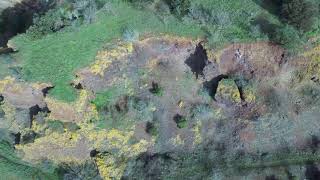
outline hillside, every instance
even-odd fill
[[[2,5],[12,1],[0,1],[0,5],[4,10],[0,17],[0,36],[3,46],[0,50],[0,171],[6,179],[219,179],[320,179],[320,123],[319,119],[320,105],[320,5],[318,1],[296,0],[275,1],[271,0],[199,0],[195,1],[183,0],[48,0],[18,2],[10,7]]]

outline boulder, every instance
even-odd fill
[[[218,86],[217,91],[215,95],[215,99],[218,101],[236,103],[240,103],[241,101],[240,93],[238,88],[234,80],[230,79],[224,79],[220,81]]]

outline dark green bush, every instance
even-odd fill
[[[176,15],[176,16],[181,18],[182,17],[188,14],[189,12],[190,5],[191,5],[189,0],[165,0],[165,1],[168,5],[172,13]]]
[[[281,45],[287,49],[293,51],[297,51],[304,43],[303,39],[300,35],[298,31],[296,29],[289,25],[284,25],[284,26],[279,28],[275,30],[275,33],[272,39],[274,42]]]
[[[55,132],[63,133],[64,132],[64,128],[63,123],[57,120],[50,120],[47,125],[49,130]]]
[[[155,0],[124,0],[122,1],[130,3],[135,7],[141,9],[145,8],[149,5],[153,3]]]
[[[200,4],[201,5],[193,5],[190,7],[188,16],[194,20],[199,22],[200,24],[205,25],[209,23],[210,24],[212,24],[216,22],[216,20],[214,16],[211,11]]]
[[[56,8],[49,11],[43,16],[35,16],[34,20],[34,25],[29,28],[27,32],[31,38],[37,39],[49,34],[56,32],[67,26],[75,26],[83,24],[88,24],[93,22],[98,8],[96,2],[93,0],[83,0],[75,1],[71,0],[73,1],[68,1]]]
[[[67,180],[82,179],[98,180],[102,180],[101,176],[100,176],[98,168],[96,164],[93,160],[88,160],[83,163],[80,164],[76,163],[65,163],[61,165],[61,170],[63,173],[64,174],[63,179]]]
[[[310,0],[283,0],[282,3],[280,17],[281,15],[282,20],[295,27],[300,30],[305,31],[305,32],[311,30],[311,29],[315,22],[317,17],[319,16],[319,8],[315,2]]]
[[[166,4],[169,8],[171,13],[175,15],[176,17],[181,18],[189,13],[190,5],[191,5],[190,0],[123,0],[126,2],[132,3],[135,7],[142,8],[144,8],[152,4],[156,5],[154,6],[158,6],[161,5],[162,6]],[[160,7],[156,7],[154,8],[158,8]]]
[[[30,27],[27,31],[27,32],[32,38],[36,39],[48,34],[58,31],[65,26],[65,24],[59,12],[54,10],[50,10],[52,11],[47,12],[44,16],[40,17],[39,16],[34,18],[34,25]]]

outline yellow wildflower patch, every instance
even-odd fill
[[[244,97],[245,101],[251,103],[256,101],[256,96],[254,92],[253,91],[253,90],[246,88],[242,91],[244,91]]]
[[[72,122],[76,122],[81,120],[73,105],[71,104],[60,101],[47,97],[45,100],[49,109],[50,109],[51,113],[49,114],[49,118],[52,119],[59,120],[67,122],[71,121]]]
[[[180,100],[178,103],[178,107],[180,108],[183,108],[184,106],[184,101]]]
[[[311,50],[306,52],[303,54],[305,58],[309,58],[311,61],[311,63],[309,63],[308,70],[307,74],[310,76],[312,76],[317,75],[319,78],[320,74],[320,45]]]
[[[52,87],[52,85],[47,83],[34,83],[30,86],[33,88],[38,90],[42,90],[48,87]]]
[[[0,121],[0,127],[4,128],[8,128],[13,131],[15,132],[19,130],[20,129],[17,123],[17,121],[15,121],[15,116],[16,112],[15,108],[11,105],[8,103],[6,102],[1,105],[2,110],[5,112],[5,116],[4,121]]]
[[[103,76],[105,71],[109,68],[113,61],[123,59],[133,52],[134,48],[132,43],[121,43],[123,44],[119,44],[117,48],[109,50],[105,50],[99,51],[96,57],[96,61],[90,66],[90,71],[95,74],[98,75]]]
[[[175,146],[181,146],[185,144],[184,140],[181,138],[180,134],[177,135],[177,136],[171,139],[170,140],[171,143]]]
[[[194,140],[193,144],[196,145],[200,144],[202,142],[201,129],[202,125],[201,121],[197,121],[196,125],[193,127],[194,136]]]
[[[157,60],[159,59],[154,58],[156,59],[152,59],[147,62],[147,65],[146,65],[149,70],[150,73],[153,69],[155,69],[159,61]]]
[[[88,129],[87,132],[87,136],[91,142],[93,142],[93,146],[99,150],[112,149],[118,151],[114,154],[100,155],[96,158],[98,167],[100,173],[104,179],[120,179],[126,167],[126,164],[129,158],[136,156],[143,152],[147,151],[147,148],[153,144],[141,139],[138,143],[132,144],[129,142],[132,137],[134,133],[133,131],[126,132],[115,129],[109,131],[105,130],[95,131]],[[119,162],[117,158],[122,158]]]
[[[12,77],[8,77],[10,76],[6,77],[2,80],[0,80],[0,93],[2,93],[7,85],[12,84],[14,83],[15,79]]]
[[[241,102],[240,93],[234,81],[232,80],[222,80],[221,82],[220,80],[217,91],[216,96],[218,96],[223,99],[230,100],[236,103],[237,103]]]
[[[17,145],[15,146],[17,150],[21,150],[25,155],[23,159],[30,162],[34,162],[41,161],[44,157],[56,163],[67,162],[81,162],[85,160],[88,156],[89,150],[88,145],[85,141],[81,141],[80,135],[73,133],[69,132],[61,133],[54,132],[42,137],[36,139],[33,143],[22,145]]]
[[[90,68],[91,72],[97,75],[103,76],[104,75],[104,71],[109,67],[112,62],[113,61],[107,60],[97,60]]]
[[[92,93],[86,90],[81,90],[79,96],[79,97],[76,102],[71,103],[67,103],[60,101],[48,97],[44,100],[46,101],[47,105],[51,112],[49,118],[63,121],[68,122],[85,122],[92,119],[97,119],[98,117],[98,113],[96,108],[95,105],[91,104],[90,102],[94,97]]]
[[[29,162],[34,162],[41,161],[41,159],[45,158],[50,160],[57,164],[66,162],[81,163],[89,158],[90,150],[93,148],[101,152],[113,152],[109,154],[99,154],[95,159],[101,176],[105,179],[120,179],[126,167],[126,165],[129,159],[138,155],[143,152],[147,151],[147,148],[154,144],[143,140],[136,143],[131,143],[130,140],[133,135],[133,131],[126,132],[115,129],[109,131],[105,130],[95,130],[93,126],[88,125],[84,125],[75,133],[69,132],[67,131],[61,134],[55,132],[39,138],[33,143],[22,145],[16,145],[16,149],[22,151],[25,155],[23,159]]]

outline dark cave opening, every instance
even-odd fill
[[[318,150],[316,149],[319,149],[320,142],[319,138],[315,135],[312,135],[311,138],[310,147],[313,153],[314,153]]]
[[[203,83],[203,87],[207,90],[210,96],[213,100],[216,100],[215,97],[219,83],[221,80],[229,78],[227,77],[229,76],[222,74],[220,75],[215,77],[209,81],[207,81]]]
[[[41,111],[43,110],[37,105],[34,106],[30,108],[29,109],[30,120],[32,120],[35,115],[36,115]]]
[[[0,103],[4,101],[4,98],[1,94],[0,97]]]
[[[43,96],[46,97],[50,90],[51,90],[55,87],[54,86],[51,86],[47,87],[43,89],[42,90]]]
[[[150,122],[147,122],[146,125],[146,133],[150,135],[155,136],[159,133],[158,132],[157,128],[154,123]]]
[[[20,144],[21,137],[21,133],[19,132],[15,134],[14,135],[14,143],[15,145]]]
[[[266,176],[265,180],[277,180],[277,179],[275,175],[269,175],[271,176]]]
[[[306,166],[305,176],[307,180],[319,180],[320,178],[320,172],[318,167],[312,162],[308,162]]]
[[[199,75],[204,76],[204,74],[203,72],[205,67],[208,63],[208,58],[206,50],[200,42],[196,47],[195,52],[192,54],[190,56],[185,62],[191,69],[191,71],[195,74],[197,79],[198,79]]]
[[[244,101],[245,101],[244,93],[243,90],[242,86],[239,86],[237,85],[239,91],[240,97],[241,100]]]
[[[151,89],[150,87],[149,92],[150,92],[155,95],[158,96],[162,96],[163,92],[163,90],[161,86],[160,87],[159,83],[153,81],[151,85]]]
[[[173,118],[174,121],[179,129],[185,128],[187,124],[187,121],[185,117],[179,114],[176,114]]]
[[[94,158],[95,157],[100,153],[100,152],[95,149],[94,149],[90,151],[90,157]]]
[[[78,90],[82,90],[83,88],[82,84],[80,83],[71,83],[70,85],[76,89]]]
[[[47,106],[42,108],[41,108],[37,105],[30,107],[29,110],[29,115],[31,123],[30,124],[30,129],[32,125],[32,121],[33,121],[35,116],[39,114],[41,112],[46,113],[44,114],[50,113],[50,111],[48,107]]]

